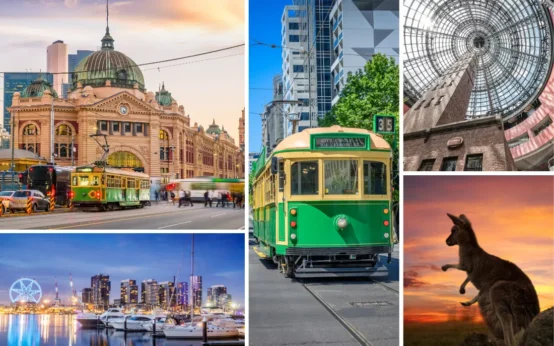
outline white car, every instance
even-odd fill
[[[15,191],[2,191],[1,193],[0,191],[1,208],[2,214],[6,213],[9,210],[10,204],[13,200],[13,196],[15,193]]]

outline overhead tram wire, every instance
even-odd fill
[[[170,62],[192,58],[207,55],[229,50],[245,46],[245,43],[219,49],[206,52],[194,54],[186,56],[163,60],[157,61],[138,64],[131,64],[123,66],[119,66],[117,67],[104,69],[94,70],[94,72],[106,72],[114,70],[118,70],[124,68],[128,68],[146,66]],[[48,74],[57,75],[62,74],[67,75],[75,73],[73,72],[47,72]],[[11,73],[9,72],[0,72],[1,73]],[[88,72],[87,70],[82,72]]]

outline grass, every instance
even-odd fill
[[[472,322],[457,321],[432,323],[412,322],[406,321],[404,325],[404,346],[457,346],[461,344],[467,336],[473,333],[479,333],[488,334],[488,329],[484,324]]]

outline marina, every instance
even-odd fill
[[[107,344],[118,345],[153,346],[171,346],[176,345],[189,346],[201,346],[204,342],[200,339],[191,340],[177,339],[167,339],[146,331],[126,332],[108,328],[84,328],[79,324],[75,315],[7,315],[0,315],[0,339],[10,346],[15,345],[23,346],[40,345],[44,346],[63,345],[82,346]],[[239,337],[226,339],[224,344],[241,344]],[[224,343],[216,343],[220,345]]]

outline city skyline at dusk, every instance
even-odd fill
[[[12,283],[21,278],[35,279],[41,286],[43,294],[42,301],[47,299],[53,302],[55,295],[55,281],[58,281],[59,295],[63,304],[69,304],[71,293],[69,277],[71,272],[75,289],[78,293],[84,288],[90,288],[92,276],[99,274],[109,275],[111,283],[110,302],[120,298],[120,284],[122,280],[135,279],[138,285],[144,280],[154,279],[159,282],[170,281],[176,276],[176,282],[189,282],[191,270],[191,234],[19,234],[2,234],[0,238],[0,269],[3,274],[0,278],[0,304],[10,304],[9,291]],[[207,297],[206,291],[208,287],[219,284],[225,285],[234,302],[244,307],[245,294],[244,283],[244,234],[195,234],[194,259],[195,263],[194,276],[202,276],[203,292],[203,302]]]
[[[450,233],[452,222],[445,214],[465,215],[470,220],[480,246],[489,253],[515,263],[529,276],[538,294],[541,311],[554,306],[554,265],[552,260],[554,256],[552,221],[554,217],[553,203],[554,195],[554,180],[547,176],[520,177],[510,176],[458,176],[454,177],[438,176],[409,176],[404,179],[404,257],[404,322],[442,322],[459,319],[481,321],[478,304],[465,308],[459,303],[470,300],[478,293],[472,284],[468,284],[464,295],[458,294],[459,287],[466,277],[466,273],[453,269],[443,272],[440,267],[445,264],[458,263],[458,246],[448,247],[445,242]]]

